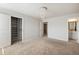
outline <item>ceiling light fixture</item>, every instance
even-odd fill
[[[47,7],[41,7],[40,18],[43,19],[41,20],[46,19],[47,13]]]

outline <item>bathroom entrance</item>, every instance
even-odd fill
[[[77,30],[77,21],[69,21],[68,24],[68,29],[69,41],[75,41],[79,38],[76,37],[78,37]]]

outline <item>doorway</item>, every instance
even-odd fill
[[[12,15],[11,20],[11,45],[20,41],[22,41],[22,18],[13,17]]]
[[[48,27],[48,23],[46,22],[44,22],[43,25],[43,36],[47,36],[48,32],[47,27]]]
[[[68,31],[69,37],[69,41],[76,41],[78,39],[77,36],[78,35],[77,32],[77,21],[71,21],[73,22],[68,22]]]

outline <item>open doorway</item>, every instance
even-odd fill
[[[48,32],[47,27],[48,27],[48,23],[46,22],[44,22],[43,25],[43,36],[47,36]]]
[[[17,42],[22,41],[22,18],[13,17],[12,15],[11,20],[11,44],[13,44]]]
[[[68,22],[68,31],[69,37],[69,41],[76,41],[78,39],[77,36],[78,35],[77,32],[77,21],[70,21],[72,22]]]

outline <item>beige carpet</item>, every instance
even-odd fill
[[[57,40],[53,39],[42,38],[42,39],[33,40],[29,42],[23,43],[18,43],[6,48],[4,48],[5,54],[6,56],[6,54],[9,55],[74,55],[79,54],[79,44],[75,43],[77,42],[72,41],[68,42],[68,43]],[[0,50],[1,50],[1,49],[0,48]],[[1,53],[1,52],[0,51],[0,53]]]

